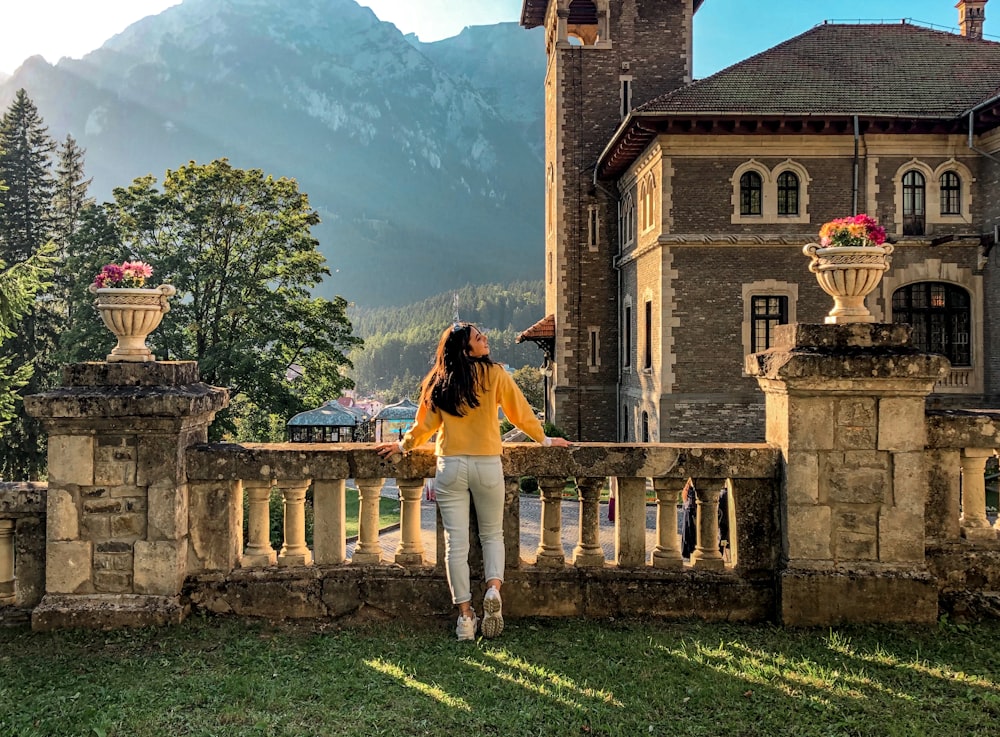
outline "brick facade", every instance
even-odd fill
[[[937,281],[963,288],[970,297],[974,364],[931,399],[942,405],[990,405],[1000,390],[1000,316],[1000,277],[985,257],[983,236],[1000,220],[1000,165],[969,147],[966,137],[954,131],[873,126],[857,135],[845,121],[833,132],[824,125],[716,126],[712,123],[662,128],[611,178],[594,176],[611,141],[620,135],[626,86],[632,109],[690,83],[692,8],[690,0],[595,0],[599,27],[574,26],[569,0],[550,0],[546,20],[549,65],[546,81],[546,303],[556,320],[554,422],[579,441],[761,441],[763,396],[742,367],[752,341],[749,305],[754,296],[778,295],[787,300],[790,321],[821,323],[833,304],[810,272],[801,246],[815,240],[821,223],[860,211],[876,216],[896,245],[892,269],[866,303],[877,320],[892,321],[892,291],[916,282]],[[902,177],[912,170],[924,177],[925,221],[922,236],[904,235]],[[746,215],[740,211],[740,175],[752,169],[763,178],[763,214]],[[778,216],[776,179],[788,170],[799,179],[797,212]],[[942,173],[955,172],[962,181],[961,213],[942,215]],[[980,144],[1000,151],[1000,135],[984,136]],[[656,120],[643,117],[648,132]],[[576,33],[583,45],[569,43]]]

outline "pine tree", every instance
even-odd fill
[[[17,264],[30,258],[49,238],[51,230],[51,218],[54,184],[51,158],[56,146],[33,103],[24,89],[20,89],[0,122],[0,180],[4,180],[7,190],[0,193],[0,257],[9,264]]]
[[[95,201],[88,193],[92,178],[86,178],[84,166],[85,152],[71,135],[67,135],[65,141],[59,146],[53,202],[52,219],[52,237],[56,244],[59,268],[55,276],[53,297],[63,315],[66,325],[72,321],[72,310],[75,304],[72,295],[74,288],[81,284],[80,272],[70,269],[69,259],[74,241],[78,238],[82,229],[86,211],[94,206]],[[60,333],[60,346],[59,355],[62,363],[66,353],[66,330]]]
[[[56,242],[62,258],[66,256],[66,249],[73,237],[80,228],[84,210],[93,205],[95,200],[87,194],[93,178],[85,178],[85,152],[71,135],[67,135],[63,143],[59,146],[53,199],[52,236]]]
[[[6,189],[0,192],[0,257],[11,269],[27,262],[46,248],[51,233],[54,184],[51,159],[55,146],[35,106],[22,88],[0,122],[0,181],[4,181]],[[29,365],[33,370],[24,388],[22,393],[34,393],[52,384],[55,374],[55,337],[61,320],[57,301],[42,298],[35,300],[22,316],[16,334],[0,348],[0,358],[6,358],[14,365]],[[45,470],[45,439],[38,421],[27,416],[19,402],[14,418],[3,430],[0,440],[0,475],[12,479],[38,479]]]

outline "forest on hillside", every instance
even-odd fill
[[[349,356],[354,366],[350,374],[360,396],[376,396],[385,402],[394,402],[404,397],[417,398],[419,383],[430,367],[433,352],[443,329],[455,321],[456,311],[460,320],[475,323],[489,333],[492,359],[517,369],[526,366],[541,366],[542,353],[534,343],[515,343],[517,336],[544,316],[544,290],[541,280],[516,282],[510,284],[468,285],[454,292],[443,293],[404,307],[350,308],[348,314],[356,335],[364,340],[364,347],[354,349]]]

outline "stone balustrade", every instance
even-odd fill
[[[1000,615],[1000,540],[986,508],[983,469],[1000,444],[1000,411],[925,411],[926,398],[949,368],[943,357],[919,353],[908,345],[905,325],[780,325],[774,349],[748,357],[746,370],[763,388],[767,412],[767,444],[579,444],[567,449],[505,444],[507,570],[504,611],[515,616],[656,616],[829,625],[844,622],[933,623],[940,612]],[[207,426],[228,400],[226,390],[200,384],[194,363],[145,363],[66,366],[63,388],[24,399],[27,410],[42,420],[49,435],[49,487],[0,485],[0,605],[28,607],[35,629],[163,624],[180,621],[192,610],[271,618],[445,615],[453,611],[444,577],[441,525],[434,532],[436,566],[430,564],[420,517],[421,483],[435,472],[432,451],[423,448],[394,463],[380,458],[370,445],[247,444],[207,443]],[[697,544],[688,564],[681,560],[676,524],[678,493],[688,477],[697,488]],[[522,550],[519,477],[535,476],[540,490],[537,545]],[[400,522],[395,550],[385,553],[379,523],[379,496],[388,477],[399,486]],[[610,478],[617,492],[613,555],[606,556],[600,540],[600,493]],[[347,556],[346,481],[354,479],[359,493],[359,533],[351,555]],[[717,545],[720,490],[727,489],[731,555],[724,559]],[[565,546],[565,489],[575,489],[576,545]],[[279,489],[281,529],[272,540],[272,489]],[[655,506],[656,529],[651,546],[646,543],[647,504]],[[309,493],[314,533],[310,544],[305,534]]]
[[[30,612],[42,599],[45,587],[46,493],[46,484],[27,482],[23,483],[0,483],[0,613],[0,620],[16,619]]]

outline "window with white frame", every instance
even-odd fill
[[[971,185],[975,180],[970,170],[959,160],[952,158],[934,168],[918,159],[914,158],[902,165],[894,176],[896,221],[895,232],[902,235],[922,236],[936,231],[927,227],[935,224],[955,226],[972,223],[972,192]],[[883,223],[891,228],[890,223]]]
[[[622,328],[623,338],[623,351],[622,364],[623,368],[627,369],[631,368],[632,346],[632,308],[631,304],[626,304],[624,308],[623,324]]]
[[[743,314],[742,331],[742,340],[744,356],[773,347],[776,326],[796,322],[798,284],[768,279],[742,285]]]
[[[588,331],[589,332],[588,349],[588,369],[593,372],[598,370],[600,366],[600,331],[599,327],[590,327]]]
[[[653,360],[652,338],[653,328],[653,316],[652,301],[646,301],[644,305],[644,340],[643,363],[643,369],[648,370],[652,370]]]
[[[731,220],[732,224],[747,223],[789,223],[804,224],[809,222],[809,198],[808,185],[810,180],[806,168],[790,158],[771,168],[758,161],[752,159],[735,168],[731,177],[733,210]]]

